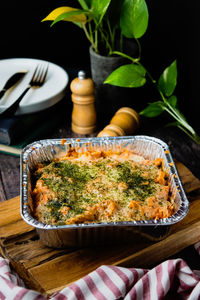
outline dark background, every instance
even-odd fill
[[[189,1],[175,0],[147,0],[150,18],[148,30],[141,40],[142,48],[142,61],[155,78],[159,77],[165,67],[166,67],[175,59],[177,59],[178,69],[178,83],[176,91],[180,107],[189,121],[199,133],[200,130],[198,109],[199,105],[199,70],[200,61],[199,54],[200,22],[198,15],[200,5],[198,0]],[[1,13],[0,24],[0,30],[1,34],[0,43],[0,59],[21,57],[45,59],[58,64],[66,68],[90,69],[89,65],[90,61],[88,52],[89,44],[82,30],[73,24],[66,22],[60,22],[50,28],[50,22],[41,22],[41,20],[55,8],[62,6],[77,6],[77,1],[64,0],[16,1],[11,1],[1,1],[0,8]],[[143,88],[133,92],[137,99],[132,102],[134,108],[134,101],[140,101],[148,102],[157,100],[159,99],[152,99],[153,96]]]

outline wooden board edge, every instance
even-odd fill
[[[113,265],[118,266],[126,267],[147,267],[155,264],[179,252],[190,245],[194,244],[200,240],[200,221],[194,223],[189,227],[174,233],[170,235],[165,239],[148,247],[121,260],[113,263]],[[157,253],[155,257],[155,252],[158,248],[160,249],[159,254]],[[173,245],[176,244],[176,247]],[[141,265],[141,260],[142,262],[142,266]]]
[[[151,267],[158,264],[163,260],[165,260],[169,257],[177,253],[183,249],[191,245],[200,240],[200,221],[191,224],[190,228],[186,228],[182,230],[178,233],[179,236],[177,237],[177,233],[172,234],[163,240],[149,246],[142,250],[124,258],[118,261],[111,261],[110,265],[111,265],[129,268],[132,267],[136,268],[140,267],[142,268]],[[45,290],[37,280],[38,279],[34,279],[37,285],[37,289],[46,296],[50,296],[54,293],[57,292],[66,287],[69,286],[81,278],[77,278],[77,280],[69,281],[64,285],[62,285],[56,288],[54,287]],[[32,269],[38,268],[38,266],[28,269],[28,273],[34,278],[32,275]],[[173,246],[176,242],[176,247]],[[95,271],[94,269],[89,272]]]

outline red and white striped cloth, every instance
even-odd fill
[[[192,271],[183,259],[176,259],[168,260],[150,270],[145,269],[127,268],[112,266],[107,266],[103,265],[91,273],[49,298],[44,297],[39,293],[35,291],[27,289],[19,277],[11,271],[8,261],[0,257],[0,300],[45,300],[49,299],[54,300],[110,300],[118,299],[133,300],[179,299],[196,300],[200,299],[200,271]],[[200,242],[194,246],[200,252]]]
[[[200,242],[199,242],[194,245],[194,246],[199,255],[200,255]]]

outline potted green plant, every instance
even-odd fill
[[[96,101],[99,119],[101,119],[106,116],[105,112],[108,111],[108,118],[111,117],[118,107],[122,106],[122,102],[124,91],[124,89],[103,85],[104,81],[112,71],[127,62],[127,53],[133,56],[139,56],[140,50],[138,39],[143,36],[148,26],[148,9],[145,0],[77,0],[77,4],[79,4],[80,8],[64,7],[59,7],[52,11],[43,21],[52,21],[51,26],[60,21],[67,21],[72,22],[81,29],[82,29],[91,46],[90,48],[91,74],[96,86]],[[124,53],[124,56],[116,55],[119,53],[117,52]]]
[[[148,9],[145,0],[77,0],[81,8],[74,8],[66,6],[54,9],[49,15],[41,21],[52,21],[51,26],[60,21],[67,21],[72,22],[83,30],[93,49],[97,53],[106,56],[112,56],[114,50],[123,50],[123,36],[138,39],[145,33],[148,25]]]

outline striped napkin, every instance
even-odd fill
[[[22,281],[10,268],[7,260],[0,257],[0,300],[45,300],[49,299],[54,300],[114,300],[115,299],[136,300],[179,299],[196,300],[200,299],[200,271],[191,270],[184,260],[179,258],[168,260],[162,263],[150,270],[133,268],[126,268],[114,266],[109,266],[103,265],[91,273],[59,292],[48,298],[35,291],[26,288]],[[200,256],[200,242],[194,245]]]

